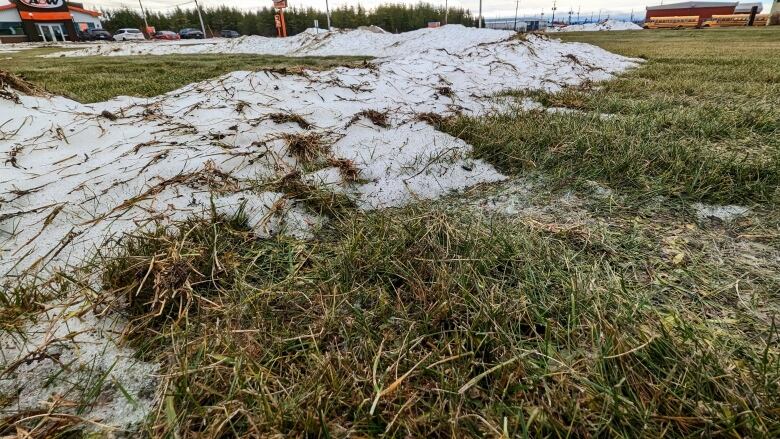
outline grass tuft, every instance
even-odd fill
[[[330,146],[320,134],[314,133],[301,134],[293,133],[285,133],[281,135],[290,153],[303,163],[308,164],[318,161],[329,152]]]
[[[377,110],[371,109],[363,110],[355,114],[352,118],[349,123],[350,125],[358,121],[362,118],[368,119],[370,121],[375,125],[384,128],[388,128],[389,124],[386,112],[381,112]]]
[[[297,114],[291,113],[273,113],[268,116],[273,122],[277,124],[290,123],[294,123],[298,125],[302,129],[306,130],[311,128],[311,124],[307,121],[301,116]]]
[[[152,436],[165,437],[197,431],[203,437],[289,434],[301,436],[501,436],[551,437],[608,435],[630,437],[729,435],[765,437],[778,433],[774,410],[779,404],[780,357],[775,326],[752,333],[735,324],[713,319],[711,305],[662,285],[685,275],[651,257],[656,249],[639,234],[591,236],[566,229],[500,221],[473,215],[414,208],[341,218],[318,242],[305,243],[282,237],[258,239],[224,219],[185,223],[174,230],[156,231],[140,237],[112,265],[104,280],[108,292],[146,290],[154,298],[153,284],[142,285],[142,278],[165,278],[175,271],[173,286],[189,285],[193,305],[184,319],[176,307],[128,333],[142,356],[164,362],[165,392],[148,425]],[[138,302],[139,311],[128,305],[132,316],[158,313],[154,301]],[[180,254],[185,263],[178,265],[170,254]]]

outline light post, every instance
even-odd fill
[[[551,25],[554,25],[555,13],[555,12],[557,9],[557,0],[555,0],[552,8]]]
[[[479,9],[478,24],[478,28],[482,28],[482,0],[480,0],[479,3]]]
[[[202,17],[200,8],[198,4],[197,0],[194,0],[198,14],[199,19],[201,26],[202,32],[205,39],[206,36],[205,26]]]
[[[329,11],[329,7],[328,0],[325,0],[326,6],[326,11],[327,27],[330,32],[331,29],[331,16]]]
[[[147,32],[149,27],[148,25],[146,13],[143,7],[141,0],[139,0],[139,4],[144,21],[144,25],[145,27],[144,31]]]
[[[513,30],[516,31],[517,31],[517,24],[518,14],[519,4],[520,0],[516,0],[516,8],[514,22]]]

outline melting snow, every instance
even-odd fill
[[[482,114],[496,108],[495,94],[512,89],[555,89],[587,81],[603,80],[634,65],[634,61],[586,44],[572,44],[533,36],[523,41],[510,32],[450,26],[398,35],[359,31],[328,36],[304,35],[319,44],[308,44],[307,53],[332,54],[333,46],[322,43],[338,38],[354,43],[349,51],[368,54],[376,49],[374,38],[393,39],[391,54],[364,68],[337,68],[326,72],[306,71],[299,75],[279,74],[269,71],[232,73],[149,99],[122,97],[104,103],[85,105],[60,97],[19,96],[18,101],[0,98],[0,154],[5,156],[0,184],[0,276],[11,278],[43,268],[49,270],[68,263],[79,264],[106,240],[156,220],[170,221],[209,211],[212,200],[224,210],[242,201],[253,205],[254,225],[260,233],[276,233],[290,224],[301,233],[318,221],[282,193],[258,190],[259,183],[276,181],[293,172],[302,172],[304,180],[322,184],[350,196],[364,209],[398,206],[419,199],[430,199],[477,184],[505,178],[487,163],[469,158],[470,146],[419,121],[417,115],[426,111],[441,114]],[[351,160],[360,172],[358,182],[345,181],[334,167],[310,171],[291,154],[283,137],[286,133],[315,133],[330,143],[330,158]],[[312,125],[307,131],[293,123],[275,123],[270,117],[274,113],[297,114]],[[365,109],[387,113],[390,125],[382,128],[359,116]],[[288,43],[294,38],[264,40]]]
[[[547,30],[550,32],[582,32],[605,31],[642,30],[642,27],[632,22],[626,21],[608,19],[595,23],[591,23],[576,25],[570,25],[558,28],[551,28]]]

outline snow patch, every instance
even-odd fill
[[[56,304],[40,315],[38,321],[27,326],[18,333],[6,332],[0,334],[0,394],[9,400],[8,406],[0,409],[0,416],[32,411],[73,414],[88,420],[95,426],[99,424],[123,430],[136,428],[144,419],[153,403],[158,379],[154,376],[158,370],[158,365],[137,360],[132,349],[118,346],[116,340],[124,328],[124,322],[116,316],[97,317],[86,303]]]
[[[548,32],[583,32],[608,31],[642,30],[642,27],[632,22],[608,19],[595,23],[591,23],[576,25],[570,25],[562,27],[557,27],[549,28]]]
[[[730,222],[749,213],[750,209],[746,207],[735,205],[731,205],[719,206],[700,203],[694,203],[692,206],[699,221],[705,221],[714,219],[726,222]]]

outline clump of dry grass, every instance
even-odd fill
[[[268,118],[277,124],[288,123],[293,123],[297,124],[300,128],[305,129],[310,129],[312,125],[301,116],[297,114],[293,113],[273,113],[268,115]]]
[[[330,146],[320,134],[314,133],[301,134],[293,133],[284,133],[281,138],[285,141],[289,152],[295,157],[303,163],[312,163],[319,160],[329,152]]]
[[[446,118],[438,113],[428,112],[423,112],[415,114],[415,120],[427,123],[438,129],[441,127],[448,118]]]
[[[454,92],[451,87],[447,86],[441,86],[436,89],[437,93],[442,96],[449,97],[454,97]]]
[[[352,160],[345,159],[330,158],[328,161],[328,165],[338,168],[341,175],[345,182],[355,182],[359,180],[360,171]]]
[[[46,92],[40,87],[30,82],[23,79],[19,76],[4,70],[0,70],[0,88],[9,88],[29,95],[36,96],[46,95]]]
[[[269,190],[280,191],[290,198],[301,203],[314,213],[334,217],[338,217],[355,210],[356,208],[354,201],[344,194],[338,194],[321,188],[303,181],[300,172],[296,170],[285,175],[278,180],[268,185]]]
[[[386,112],[381,112],[377,110],[371,109],[363,110],[355,114],[352,118],[349,123],[350,125],[358,121],[362,118],[368,119],[370,121],[375,125],[380,127],[385,128],[389,127],[388,117]]]

